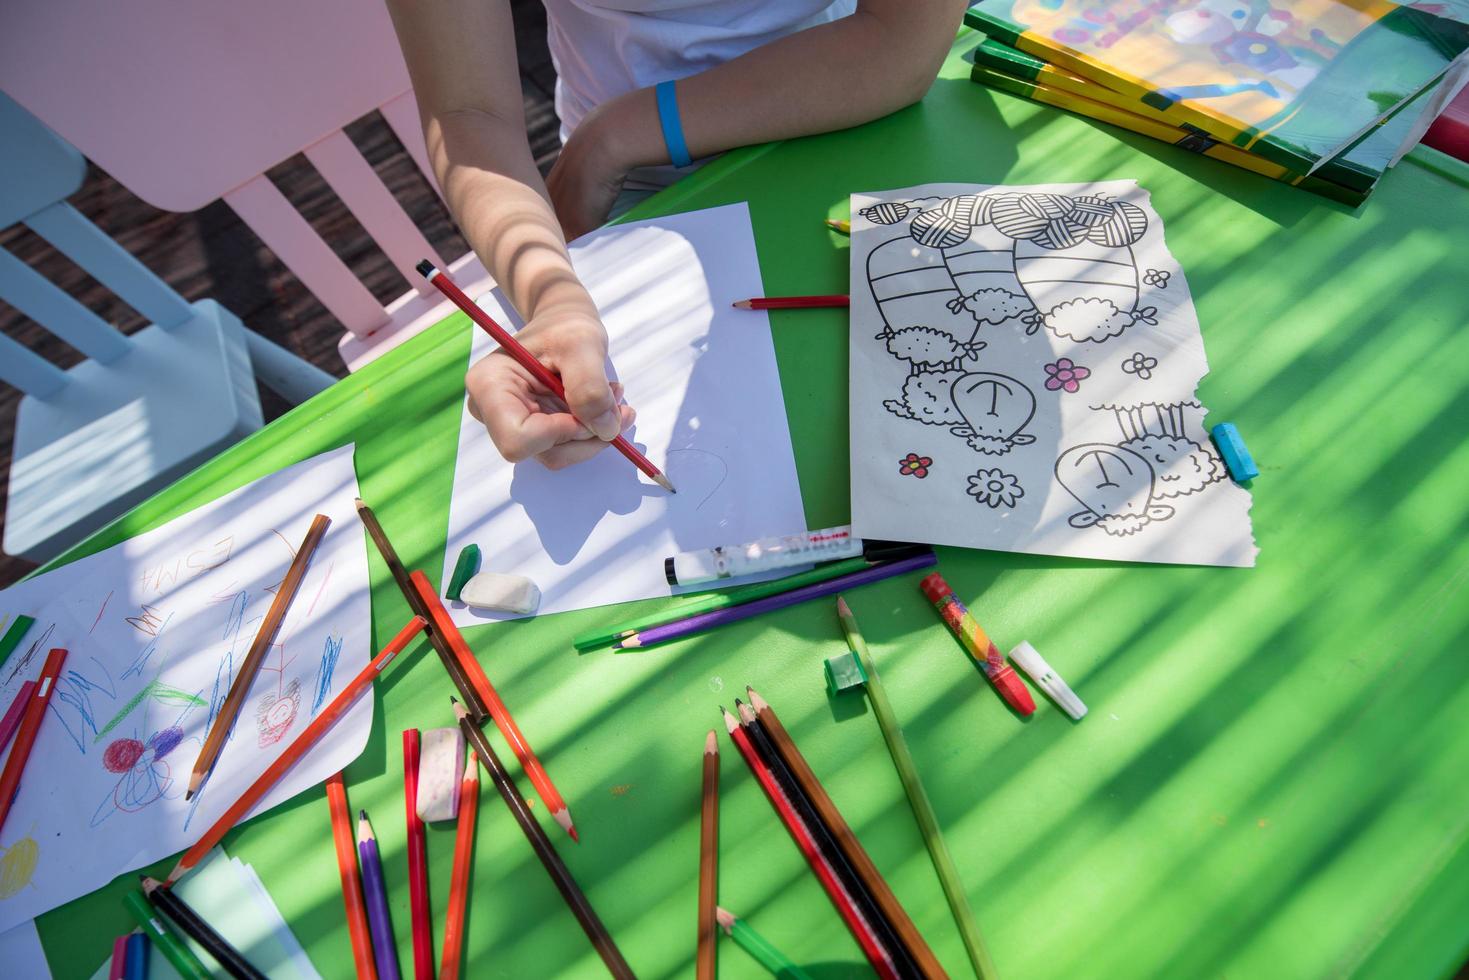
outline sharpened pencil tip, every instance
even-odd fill
[[[728,732],[732,734],[739,726],[737,719],[732,716],[729,711],[722,706],[720,706],[721,713],[726,725]]]
[[[660,473],[652,478],[659,486],[671,493],[677,493],[677,490],[665,474]]]
[[[715,730],[710,730],[707,734],[704,752],[707,755],[718,755],[717,736]]]
[[[716,907],[715,913],[717,922],[727,935],[730,933],[737,917],[722,907]]]
[[[751,687],[747,686],[746,690],[750,698],[750,702],[757,713],[765,711],[769,706],[767,702],[755,691]]]
[[[743,300],[735,301],[731,304],[733,309],[750,309],[752,305],[751,301],[747,299],[748,300]]]
[[[193,796],[195,795],[193,790],[186,790],[185,799],[186,802],[192,799]]]

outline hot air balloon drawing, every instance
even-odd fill
[[[1055,465],[1056,480],[1083,508],[1068,517],[1069,526],[1080,529],[1097,527],[1114,536],[1128,536],[1136,533],[1152,522],[1165,520],[1175,515],[1174,507],[1160,502],[1155,491],[1155,473],[1148,460],[1132,449],[1105,443],[1087,443],[1072,447],[1061,454]]]
[[[965,438],[970,447],[983,454],[1001,456],[1016,447],[1033,444],[1036,437],[1023,431],[1035,415],[1036,399],[1030,389],[1015,379],[1002,374],[987,372],[973,372],[956,379],[951,388],[951,400],[964,421],[952,429],[955,434]]]

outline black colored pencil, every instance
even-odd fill
[[[267,980],[266,976],[255,968],[216,931],[178,896],[155,879],[148,876],[140,876],[144,894],[154,906],[167,916],[181,931],[200,944],[230,976],[242,980]]]

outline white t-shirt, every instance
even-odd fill
[[[856,0],[543,0],[548,16],[548,46],[558,76],[555,101],[564,140],[592,108],[623,93],[696,74],[783,36],[853,13]]]

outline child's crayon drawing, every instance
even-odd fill
[[[1136,183],[1116,181],[1089,185],[1014,187],[936,185],[853,197],[851,418],[853,520],[865,537],[1133,560],[1252,564],[1247,492],[1226,483],[1224,467],[1204,433],[1204,410],[1193,394],[1208,365],[1184,274],[1163,245],[1162,224]],[[920,483],[902,477],[928,473],[935,452],[920,456],[912,444],[921,434],[948,445],[947,461],[962,460]]]

